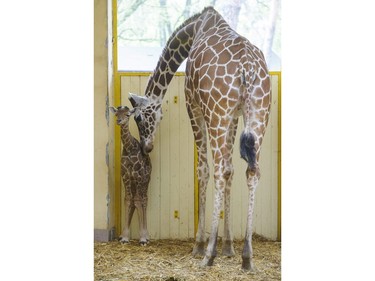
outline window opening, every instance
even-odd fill
[[[118,0],[117,16],[118,26],[118,71],[153,71],[161,53],[170,35],[183,21],[195,14],[200,12],[207,6],[213,6],[237,32],[262,50],[266,57],[267,63],[270,71],[281,71],[281,31],[280,0],[175,0]],[[177,71],[185,71],[185,61]]]

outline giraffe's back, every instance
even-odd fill
[[[234,114],[241,102],[241,95],[240,88],[242,81],[242,74],[240,64],[246,45],[244,42],[244,38],[240,36],[227,25],[224,25],[224,30],[218,32],[217,28],[212,28],[197,38],[197,42],[194,42],[188,58],[186,70],[186,94],[189,95],[189,99],[195,101],[204,110],[203,114],[208,115],[214,112],[220,115]]]
[[[216,15],[204,19],[195,37],[188,57],[186,69],[186,98],[200,106],[207,121],[217,117],[212,115],[227,116],[234,116],[239,113],[245,100],[259,94],[251,90],[259,86],[266,90],[261,94],[266,95],[270,92],[269,88],[270,84],[268,72],[262,52],[248,40],[240,35],[229,26],[220,15]]]

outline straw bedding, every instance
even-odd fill
[[[184,240],[151,240],[147,246],[143,247],[139,245],[138,241],[133,240],[128,244],[122,244],[116,241],[105,243],[94,242],[94,275],[96,281],[105,280],[169,280],[167,281],[187,280],[281,280],[281,242],[276,242],[268,241],[254,234],[253,245],[255,272],[249,273],[241,270],[241,254],[243,245],[243,241],[234,241],[236,255],[230,258],[221,256],[221,242],[218,243],[218,254],[212,267],[200,267],[201,257],[193,257],[191,254],[194,243],[194,239]]]

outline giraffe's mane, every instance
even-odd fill
[[[213,11],[215,11],[213,7],[211,6],[207,6],[209,7],[205,7],[202,12],[199,12],[195,14],[189,18],[187,19],[180,25],[176,28],[169,38],[164,49],[163,50],[163,54],[165,50],[166,49],[170,42],[175,36],[179,30],[180,30],[189,24],[194,21],[201,16],[201,15],[210,10]]]
[[[192,16],[184,21],[183,23],[176,28],[169,38],[162,51],[161,57],[165,55],[165,53],[168,49],[168,46],[173,39],[180,30],[189,24],[193,22],[203,14],[208,11],[211,10],[211,11],[215,11],[215,9],[211,6],[207,6],[209,7],[205,7],[202,12],[197,13]]]
[[[202,15],[208,11],[216,12],[216,10],[211,6],[207,6],[209,7],[205,7],[202,11],[195,14],[186,20],[176,28],[169,38],[164,47],[161,53],[160,58],[165,56],[167,51],[168,51],[168,47],[171,42],[178,32],[183,28],[196,20]],[[153,73],[149,78],[146,89],[146,96],[149,91],[150,83],[150,81],[152,81],[159,66],[159,64],[158,64],[153,72]]]

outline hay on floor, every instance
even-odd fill
[[[212,267],[201,267],[200,264],[202,257],[193,257],[191,254],[194,244],[194,240],[151,240],[147,246],[141,247],[136,240],[132,240],[130,244],[122,244],[116,241],[105,243],[94,242],[94,275],[96,281],[105,280],[170,280],[168,281],[178,280],[281,280],[281,243],[269,241],[260,238],[256,236],[253,242],[255,272],[252,273],[241,271],[241,254],[243,245],[243,241],[235,241],[234,244],[236,255],[230,258],[221,256],[221,243],[218,244],[218,254]]]

